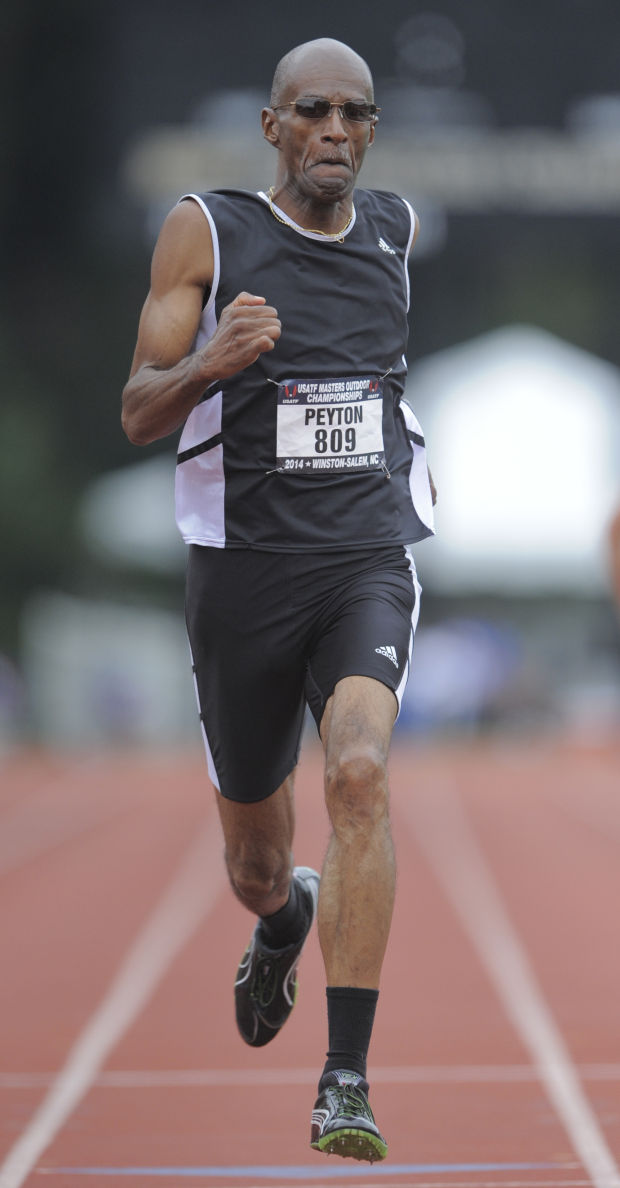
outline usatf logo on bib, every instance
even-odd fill
[[[329,473],[345,473],[386,469],[383,436],[383,379],[373,376],[348,376],[314,380],[299,378],[286,379],[278,384],[276,467],[279,471],[294,472],[311,476],[319,476]]]

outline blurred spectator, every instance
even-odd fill
[[[441,729],[447,726],[472,729],[495,717],[495,710],[519,676],[522,666],[521,644],[517,633],[510,627],[475,618],[455,617],[420,630],[416,639],[412,676],[405,694],[399,721],[402,727],[423,731]]]

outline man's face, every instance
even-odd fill
[[[324,98],[335,104],[349,100],[372,103],[372,93],[368,77],[355,62],[342,55],[321,55],[320,66],[315,59],[298,67],[280,98],[277,111],[268,108],[263,111],[263,128],[266,138],[280,150],[279,175],[280,183],[297,192],[301,198],[330,203],[341,200],[352,192],[368,146],[374,140],[374,125],[343,119],[336,106],[322,119],[311,119],[297,114],[294,107],[279,107],[301,98]]]

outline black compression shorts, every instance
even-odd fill
[[[225,797],[242,802],[258,802],[273,793],[296,766],[306,702],[319,726],[325,706],[337,682],[349,675],[372,676],[393,690],[399,704],[408,676],[420,593],[412,558],[403,546],[350,552],[297,554],[211,548],[190,546],[186,594],[186,618],[210,777]]]

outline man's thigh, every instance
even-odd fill
[[[326,705],[321,723],[320,734],[325,749],[328,768],[341,759],[371,752],[379,762],[386,763],[393,728],[397,713],[397,702],[393,692],[388,686],[372,678],[360,676],[350,676],[342,679],[336,686]]]
[[[279,556],[247,550],[222,550],[192,546],[188,563],[186,598],[186,617],[198,701],[211,779],[224,798],[246,803],[262,801],[282,785],[296,765],[303,722],[305,661],[302,636],[287,610],[287,573]]]
[[[374,552],[373,556],[351,554],[349,562],[350,571],[337,594],[330,600],[315,635],[306,673],[306,698],[323,738],[323,716],[335,689],[347,678],[357,677],[370,678],[364,685],[350,687],[366,689],[371,703],[386,704],[396,717],[408,677],[419,610],[421,592],[412,558],[406,549],[398,547]]]

